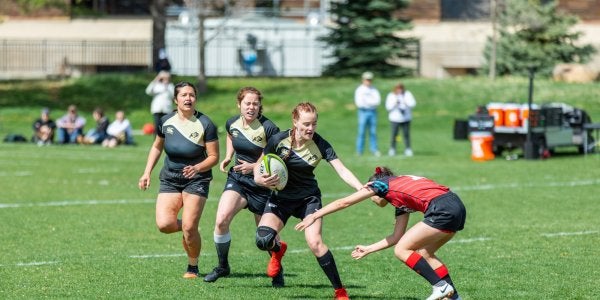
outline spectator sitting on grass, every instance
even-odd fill
[[[130,122],[128,119],[126,119],[124,111],[120,110],[115,113],[115,119],[108,127],[107,132],[107,136],[102,143],[103,146],[111,148],[115,147],[120,144],[133,144],[132,130]]]
[[[82,117],[77,114],[77,107],[74,105],[70,105],[67,112],[64,116],[57,120],[58,134],[58,143],[61,144],[76,143],[79,137],[83,135],[83,129],[86,123],[86,119]]]
[[[107,129],[109,125],[109,119],[105,116],[104,112],[101,108],[97,107],[93,112],[93,117],[96,122],[96,128],[89,130],[85,136],[78,136],[77,142],[83,144],[101,144],[107,135]]]
[[[41,113],[40,118],[35,121],[33,125],[33,133],[32,142],[36,143],[39,145],[47,145],[52,143],[54,138],[54,134],[56,127],[55,122],[50,118],[49,114],[50,112],[48,108],[44,108]]]

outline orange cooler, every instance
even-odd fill
[[[481,161],[494,160],[495,156],[493,152],[493,142],[494,140],[492,132],[472,132],[469,137],[471,141],[472,154],[471,155],[472,160],[477,161]]]
[[[529,108],[528,104],[522,104],[521,106],[520,115],[521,123],[523,127],[526,127],[529,120]],[[536,104],[532,104],[532,108],[533,110],[538,109],[538,106]]]
[[[494,117],[494,125],[498,127],[499,126],[504,126],[504,111],[503,104],[501,103],[488,103],[487,108],[489,115]]]
[[[516,104],[506,104],[504,107],[504,125],[507,127],[517,127],[521,126],[521,122],[520,105]]]

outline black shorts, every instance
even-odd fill
[[[204,178],[197,175],[196,177],[189,179],[184,177],[182,171],[173,172],[163,168],[160,173],[159,177],[160,181],[159,193],[180,193],[184,192],[196,195],[207,198],[209,193],[209,185],[212,178]]]
[[[268,200],[272,193],[270,189],[259,186],[255,183],[252,176],[244,175],[237,173],[230,168],[224,189],[225,192],[229,190],[234,191],[247,200],[247,209],[253,213],[258,215],[262,215]]]
[[[264,211],[264,213],[272,213],[276,215],[285,225],[288,219],[293,216],[300,219],[304,219],[304,217],[315,212],[322,207],[322,204],[320,196],[310,196],[303,199],[302,200],[288,201],[282,199],[278,199],[274,192],[272,196],[268,201]]]
[[[463,230],[466,218],[466,210],[460,198],[454,192],[449,192],[433,199],[430,203],[424,214],[424,223],[432,227],[444,231],[455,232]]]

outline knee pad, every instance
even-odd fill
[[[256,244],[258,248],[265,251],[269,250],[274,246],[277,233],[275,230],[269,227],[265,226],[260,226],[257,228],[256,235]]]

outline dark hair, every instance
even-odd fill
[[[101,118],[102,117],[104,116],[104,112],[102,108],[98,107],[96,107],[93,112],[98,114]]]
[[[402,89],[400,90],[405,91],[405,87],[403,83],[399,83],[394,86],[394,90],[397,89]]]
[[[370,182],[384,177],[394,176],[394,174],[389,168],[385,167],[382,166],[382,167],[379,166],[375,168],[374,174],[370,177],[368,181]]]
[[[304,112],[314,113],[318,116],[317,110],[315,106],[309,102],[301,102],[295,106],[292,112],[292,118],[293,120],[297,120],[299,119],[299,115],[301,111]],[[288,158],[292,151],[292,149],[295,143],[295,136],[296,128],[292,126],[291,132],[290,133],[291,137],[291,141],[290,150],[287,154],[283,159],[285,160]]]
[[[174,90],[174,95],[175,99],[176,99],[179,92],[182,88],[188,86],[193,88],[195,94],[197,94],[197,90],[195,86],[192,83],[183,81],[176,84]]]
[[[260,104],[259,111],[259,115],[262,115],[262,111],[263,109],[262,104],[263,96],[261,92],[257,89],[253,87],[243,87],[238,91],[237,98],[237,103],[240,104],[246,94],[255,94],[258,96]]]

